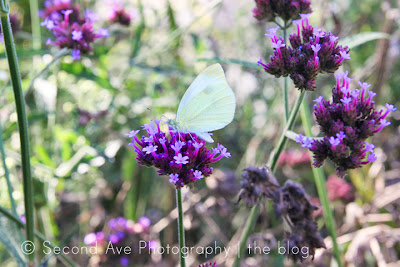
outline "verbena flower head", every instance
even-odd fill
[[[54,22],[59,22],[63,20],[64,20],[65,14],[65,10],[72,10],[72,11],[69,15],[68,13],[69,22],[71,25],[76,22],[79,23],[84,23],[84,19],[81,16],[80,6],[78,4],[74,4],[69,0],[48,0],[44,2],[45,9],[39,11],[39,15],[44,19],[46,19],[50,20]]]
[[[238,202],[242,200],[247,203],[248,206],[253,206],[259,204],[260,201],[265,201],[266,199],[279,200],[279,184],[276,179],[272,174],[269,169],[264,166],[263,168],[259,168],[252,166],[250,166],[243,171],[242,175],[241,186],[242,188],[240,192]]]
[[[345,73],[335,73],[336,83],[332,91],[332,100],[326,100],[319,96],[315,101],[314,112],[318,124],[324,136],[322,139],[312,139],[311,143],[306,140],[307,139],[300,135],[295,139],[304,146],[307,143],[306,147],[314,153],[314,160],[313,165],[317,167],[321,166],[327,157],[335,164],[338,175],[342,177],[346,174],[347,170],[358,168],[365,164],[375,161],[376,157],[374,153],[375,146],[369,143],[366,139],[372,136],[390,124],[386,118],[390,112],[396,110],[393,105],[386,104],[386,109],[376,110],[374,101],[372,99],[376,94],[368,89],[371,85],[359,82],[361,89],[350,90],[349,86],[351,79],[347,77],[347,72]]]
[[[286,1],[276,0],[255,0],[257,6],[253,10],[253,16],[258,20],[262,20],[266,19],[269,21],[274,21],[277,17],[281,17],[283,20],[288,21],[300,18],[299,13],[312,13],[311,5],[309,0],[290,0]]]
[[[132,146],[137,154],[136,158],[139,164],[150,167],[153,166],[157,168],[159,175],[168,175],[169,181],[179,189],[183,186],[207,177],[211,174],[213,169],[210,164],[219,160],[224,157],[229,158],[231,155],[223,145],[218,144],[216,148],[208,149],[204,140],[201,139],[192,133],[185,133],[175,132],[170,126],[169,131],[170,136],[161,130],[159,120],[154,120],[149,123],[144,125],[143,128],[146,132],[145,136],[137,137],[139,130],[133,131],[125,135],[133,139],[129,145]]]
[[[273,201],[273,206],[277,217],[282,217],[289,224],[290,232],[286,233],[285,246],[290,248],[285,253],[296,262],[298,260],[303,261],[308,255],[314,255],[317,248],[326,248],[322,237],[318,231],[318,227],[313,216],[313,212],[318,209],[316,206],[312,205],[303,187],[299,184],[289,181],[287,181],[283,187],[280,187],[275,177],[267,167],[260,168],[254,167],[247,167],[242,174],[242,190],[239,197],[239,201],[242,199],[250,205],[255,205],[261,200],[269,199]],[[291,249],[297,246],[297,248],[304,247],[309,247],[309,252],[307,255],[297,250],[298,254],[294,254],[294,250]]]
[[[118,23],[124,26],[129,26],[131,22],[132,18],[132,15],[127,12],[126,13],[126,9],[122,3],[122,2],[115,0],[111,1],[106,1],[106,4],[109,4],[111,8],[109,16],[109,21],[112,23]]]
[[[342,64],[344,59],[350,59],[349,48],[338,45],[337,38],[330,32],[325,32],[309,24],[308,18],[310,14],[300,14],[303,18],[294,22],[297,26],[297,33],[290,35],[289,40],[291,45],[285,44],[283,38],[277,36],[277,28],[270,29],[266,36],[270,37],[272,41],[272,47],[275,54],[270,56],[270,63],[264,64],[261,59],[258,64],[264,67],[265,71],[277,77],[288,76],[293,80],[295,87],[301,90],[308,90],[312,91],[316,88],[315,83],[318,73],[334,73]]]
[[[314,256],[316,248],[326,248],[322,237],[318,230],[318,226],[313,217],[313,212],[318,209],[316,206],[312,205],[303,187],[299,184],[289,181],[287,181],[280,191],[280,202],[275,202],[274,207],[276,214],[282,216],[287,216],[291,229],[291,233],[286,232],[286,237],[284,241],[286,247],[288,247],[286,254],[295,261],[299,260],[303,261],[310,255]],[[308,247],[309,250],[307,254],[300,250],[298,254],[295,247],[299,248],[304,247]]]
[[[46,9],[41,13],[44,20],[40,25],[44,26],[53,33],[55,40],[49,38],[46,44],[57,46],[61,49],[64,48],[68,48],[72,50],[71,54],[74,60],[80,60],[82,55],[87,55],[91,53],[93,49],[91,45],[96,39],[108,36],[108,31],[105,29],[94,30],[93,25],[95,17],[93,12],[85,12],[84,17],[81,16],[80,7],[77,5],[72,5],[69,0],[63,1],[56,0],[52,2],[47,0]]]

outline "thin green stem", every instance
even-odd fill
[[[21,147],[21,159],[23,178],[23,183],[25,207],[26,227],[26,231],[27,241],[34,242],[34,216],[33,193],[31,173],[30,162],[29,139],[27,115],[26,115],[24,98],[21,84],[21,80],[17,56],[10,24],[9,15],[1,15],[1,23],[6,53],[9,65],[10,73],[14,94],[16,105]],[[27,257],[31,263],[35,260],[34,252]]]
[[[281,136],[275,151],[268,165],[273,173],[275,172],[279,157],[282,152],[287,141],[286,131],[291,130],[293,126],[299,111],[302,102],[304,98],[305,94],[306,91],[304,91],[300,93],[298,97],[291,113],[289,119]]]
[[[239,267],[240,265],[240,259],[242,255],[244,255],[246,248],[248,238],[250,234],[254,228],[258,214],[260,209],[259,205],[254,205],[251,210],[248,218],[244,227],[240,240],[238,250],[236,256],[236,258],[234,262],[233,267]]]
[[[19,220],[19,218],[14,215],[6,209],[5,208],[0,206],[0,213],[1,213],[16,224],[17,227],[22,228],[26,227],[26,226],[23,222]],[[44,236],[40,233],[36,231],[34,231],[35,236],[40,240],[43,242],[46,242],[46,246],[47,245],[54,251],[55,246],[49,241],[47,240],[45,236]],[[74,267],[78,265],[68,257],[64,254],[62,253],[60,254],[59,254],[64,260],[66,262],[70,265],[68,266]]]
[[[300,109],[300,107],[305,95],[305,91],[300,93],[292,110],[290,114],[289,119],[282,133],[276,149],[268,165],[269,165],[272,172],[274,173],[276,168],[279,157],[283,150],[288,138],[285,133],[290,130],[291,130],[293,126]],[[256,218],[257,218],[259,211],[258,205],[252,206],[252,208],[248,217],[243,231],[241,237],[236,257],[235,261],[233,265],[234,267],[238,267],[240,264],[240,259],[245,251],[248,238],[254,227]]]
[[[183,252],[183,248],[185,247],[185,238],[184,234],[183,217],[182,198],[180,189],[176,189],[176,199],[178,211],[178,222],[177,220],[178,226],[178,235],[180,247],[180,263],[181,267],[185,267],[186,265],[185,260],[185,256]]]
[[[343,266],[341,260],[341,254],[336,238],[336,228],[334,219],[332,211],[330,207],[327,192],[325,186],[325,176],[322,168],[316,168],[312,167],[313,174],[319,197],[323,208],[325,221],[327,227],[329,232],[332,239],[333,247],[333,252],[339,267]],[[310,113],[309,108],[305,100],[302,105],[301,112],[301,116],[304,130],[306,135],[312,137],[311,126],[311,117]]]
[[[287,122],[289,118],[289,109],[288,90],[288,77],[283,77],[283,95],[285,114],[285,122]],[[283,34],[284,42],[287,43],[287,23],[285,20],[283,30]]]

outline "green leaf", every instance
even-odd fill
[[[344,38],[338,43],[343,46],[348,46],[350,49],[371,41],[379,39],[385,39],[383,38],[389,39],[390,35],[386,33],[380,32],[363,32],[365,33],[361,33]]]
[[[214,58],[201,58],[196,61],[203,62],[219,63],[230,64],[235,64],[240,65],[244,67],[256,69],[261,70],[263,69],[256,63],[245,61],[238,60],[234,59],[230,59]]]

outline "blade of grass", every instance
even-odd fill
[[[34,242],[34,216],[33,193],[30,162],[29,139],[28,123],[26,114],[25,105],[18,62],[15,46],[13,38],[9,16],[8,14],[1,14],[1,24],[6,52],[10,71],[10,73],[16,106],[21,146],[21,158],[23,178],[24,199],[26,222],[26,231],[27,241]],[[32,264],[35,257],[34,252],[27,257]],[[5,5],[3,0],[2,1],[2,7]]]
[[[33,49],[36,50],[40,50],[41,48],[41,39],[40,20],[38,15],[39,13],[38,4],[38,0],[29,0],[30,8],[31,26],[33,39],[32,40]]]
[[[313,174],[319,197],[323,208],[325,221],[327,227],[329,232],[332,239],[333,247],[333,252],[339,267],[343,267],[341,260],[339,247],[336,240],[336,228],[334,219],[332,211],[330,207],[326,189],[325,186],[325,176],[322,168],[318,168],[312,167]],[[301,108],[301,116],[304,130],[307,136],[312,137],[311,126],[311,118],[310,111],[308,105],[306,101],[304,101]]]

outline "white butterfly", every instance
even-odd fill
[[[180,102],[175,120],[170,120],[169,123],[175,131],[186,133],[193,133],[202,139],[210,143],[214,142],[209,133],[210,131],[214,131],[223,128],[233,120],[236,104],[234,93],[227,83],[223,70],[220,64],[215,64],[208,67],[199,74],[187,90]]]

